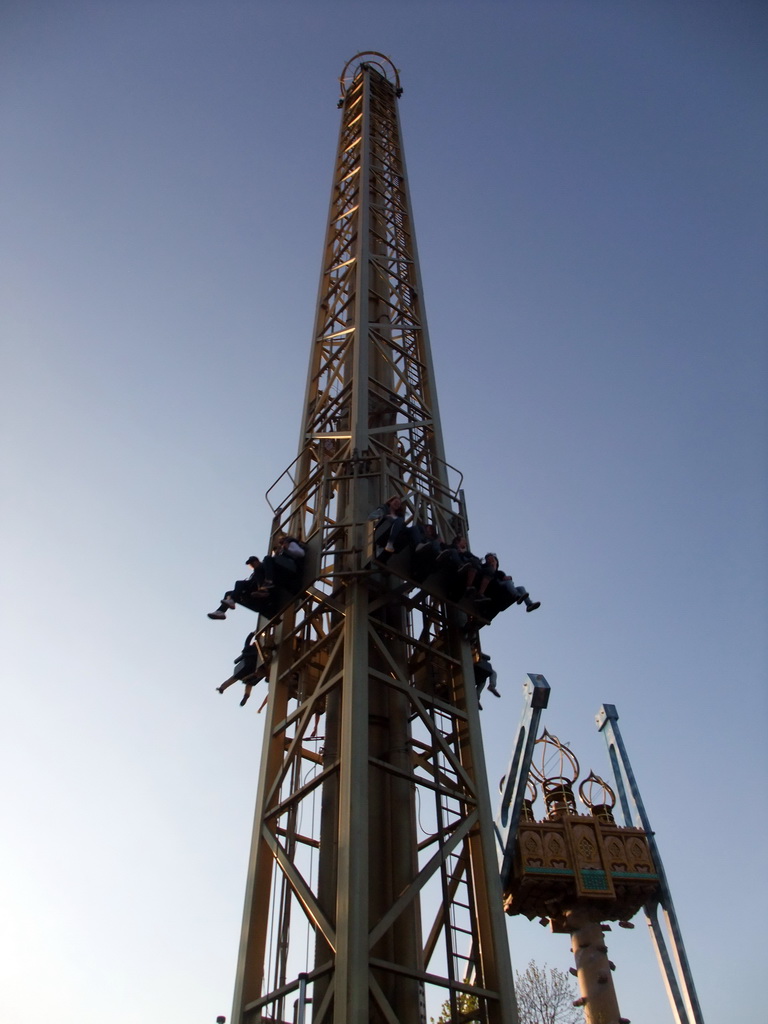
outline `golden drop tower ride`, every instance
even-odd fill
[[[404,500],[414,521],[432,527],[446,540],[467,530],[460,474],[445,461],[398,111],[399,75],[382,54],[363,53],[350,60],[341,77],[341,120],[297,459],[267,494],[274,512],[272,540],[287,533],[307,548],[301,590],[258,626],[257,642],[269,667],[269,693],[232,1019],[233,1023],[284,1022],[323,1024],[427,1024],[427,1010],[448,1001],[454,1019],[516,1024],[517,1018],[473,671],[473,612],[467,601],[443,588],[439,577],[420,574],[409,551],[396,554],[384,565],[376,557],[371,511],[394,495]]]

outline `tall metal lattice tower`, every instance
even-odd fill
[[[448,1000],[453,1020],[514,1024],[517,1019],[465,609],[433,586],[415,584],[406,567],[382,566],[375,560],[370,512],[394,494],[404,497],[415,520],[433,524],[444,538],[467,529],[459,474],[445,461],[398,114],[399,76],[388,57],[366,52],[350,60],[341,76],[342,111],[298,456],[268,495],[274,513],[273,540],[284,532],[301,538],[307,549],[303,590],[272,618],[259,621],[258,641],[269,666],[269,693],[232,1022],[312,1022],[316,1024],[422,1024]]]

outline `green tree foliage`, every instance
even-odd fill
[[[548,968],[545,963],[541,969],[532,959],[523,973],[515,972],[515,985],[519,1015],[519,1024],[581,1024],[583,1017],[582,1011],[572,1005],[578,995],[569,974],[556,968]],[[431,1024],[462,1024],[482,1018],[472,1013],[478,1009],[478,1001],[476,997],[460,993],[457,998],[457,1009],[453,1014],[449,1000],[444,1003],[437,1018],[431,1018]]]
[[[458,1016],[452,1014],[450,1001],[448,1000],[442,1005],[440,1015],[436,1018],[431,1018],[431,1024],[461,1024],[478,1019],[472,1012],[478,1009],[478,999],[474,996],[464,993],[457,994],[457,1008]]]
[[[520,1024],[580,1024],[584,1018],[581,1010],[573,1006],[573,1001],[579,997],[569,973],[553,968],[548,968],[545,963],[541,969],[532,959],[523,973],[515,971],[515,986],[518,1004]]]

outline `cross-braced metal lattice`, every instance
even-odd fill
[[[304,590],[271,620],[260,620],[259,644],[270,667],[270,685],[233,1019],[238,1024],[313,1020],[314,1024],[421,1024],[447,1000],[454,1020],[514,1024],[516,1015],[465,611],[439,591],[375,561],[369,513],[394,493],[404,498],[415,520],[434,525],[443,537],[467,530],[459,475],[444,458],[397,109],[399,78],[387,58],[367,53],[351,60],[342,76],[342,116],[299,450],[296,461],[267,495],[275,512],[273,537],[288,532],[306,543]]]

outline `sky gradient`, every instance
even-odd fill
[[[0,305],[3,512],[2,659],[5,700],[0,758],[4,830],[0,846],[0,1017],[14,1024],[209,1024],[230,1010],[261,742],[260,689],[241,711],[235,689],[215,695],[254,620],[240,608],[222,624],[205,618],[251,554],[265,553],[271,519],[263,494],[295,457],[339,117],[337,75],[357,51],[382,50],[401,68],[403,129],[447,458],[464,473],[473,550],[493,551],[542,606],[533,616],[511,609],[483,634],[504,695],[482,722],[490,779],[506,771],[526,672],[543,672],[553,689],[544,725],[572,746],[584,769],[609,774],[604,744],[593,723],[602,702],[613,703],[662,853],[707,1024],[761,1019],[766,827],[766,513],[768,509],[766,226],[768,8],[760,2],[559,0],[317,3],[5,0],[0,11]],[[620,1007],[637,1024],[672,1020],[642,917],[634,931],[608,934]],[[522,971],[530,958],[568,969],[568,940],[527,922],[510,922],[513,966]]]

